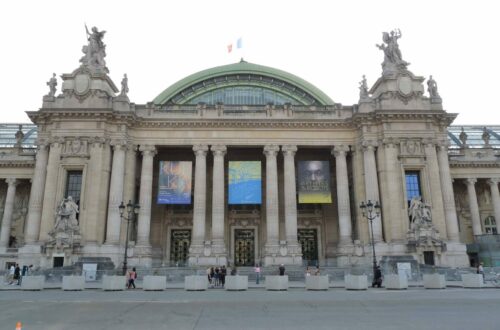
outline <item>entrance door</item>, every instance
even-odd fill
[[[298,229],[298,241],[301,246],[302,250],[302,255],[303,261],[305,261],[308,266],[314,266],[318,265],[318,248],[317,233],[317,229]]]
[[[254,253],[255,249],[255,229],[235,229],[235,233],[234,260],[235,266],[253,266],[255,263],[255,257]]]
[[[187,229],[185,230],[172,230],[171,233],[170,258],[170,264],[177,266],[185,266],[188,260],[190,242],[191,240],[191,230]]]
[[[427,265],[435,265],[434,256],[434,252],[432,251],[425,251],[423,252],[424,256],[424,263]]]

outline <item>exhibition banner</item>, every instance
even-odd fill
[[[329,161],[298,161],[298,181],[299,203],[331,203],[332,201],[330,187],[330,170]]]
[[[228,192],[228,204],[261,204],[261,197],[262,193],[261,182],[261,161],[229,161],[228,179],[229,183]]]
[[[159,178],[157,204],[191,204],[192,167],[192,161],[160,161],[159,170]]]

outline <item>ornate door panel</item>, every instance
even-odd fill
[[[171,231],[170,250],[170,263],[182,266],[186,264],[188,259],[189,253],[189,249],[191,238],[191,230],[185,229],[180,229]]]
[[[235,234],[234,260],[235,266],[253,266],[255,263],[255,229],[235,229],[234,236]]]
[[[317,229],[298,229],[298,241],[301,246],[302,250],[302,256],[303,260],[307,262],[307,265],[317,265],[318,261],[318,248]]]

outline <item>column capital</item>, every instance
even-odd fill
[[[422,140],[422,144],[423,143],[425,147],[432,148],[433,148],[437,145],[439,145],[435,139],[431,138],[426,138]]]
[[[267,145],[263,147],[263,152],[266,156],[267,157],[276,157],[276,156],[279,151],[279,146],[277,145]]]
[[[222,157],[226,154],[227,150],[227,147],[224,145],[212,145],[210,149],[212,152],[214,156],[222,156]]]
[[[6,183],[10,186],[15,186],[19,184],[21,182],[15,178],[9,178],[5,179]]]
[[[133,152],[137,151],[138,147],[138,145],[133,143],[127,143],[126,148],[127,151],[135,151]]]
[[[157,152],[157,150],[155,146],[153,145],[142,145],[139,147],[139,151],[141,151],[142,155],[145,156],[154,156]]]
[[[393,138],[394,137],[390,137],[382,139],[381,138],[380,143],[386,148],[393,148],[397,146],[400,142],[399,139]]]
[[[437,141],[437,144],[438,150],[442,151],[446,151],[447,152],[450,145],[449,141]]]
[[[487,180],[487,183],[491,186],[499,185],[497,184],[500,182],[500,178],[491,178]]]
[[[94,148],[99,148],[103,146],[107,141],[107,139],[103,137],[99,137],[97,136],[90,139],[89,142]]]
[[[196,156],[201,156],[205,157],[208,151],[208,145],[203,145],[199,144],[197,145],[193,145],[192,151],[193,150]]]
[[[465,181],[467,185],[471,185],[474,186],[474,185],[477,181],[477,179],[473,178],[467,178]]]
[[[378,145],[377,141],[373,140],[366,140],[362,142],[361,145],[363,149],[363,151],[374,151],[375,149]]]
[[[298,150],[297,146],[293,145],[283,145],[281,148],[282,151],[285,156],[291,156],[293,157],[297,151]]]
[[[64,138],[60,137],[54,137],[50,139],[48,143],[50,143],[50,147],[54,148],[61,147],[65,143]]]
[[[125,149],[127,146],[127,141],[125,140],[112,140],[110,143],[110,144],[113,148],[113,150],[125,150]]]
[[[38,139],[36,142],[37,149],[40,151],[45,150],[49,147],[50,143],[45,139]]]
[[[336,145],[332,148],[331,153],[331,154],[335,156],[335,157],[344,156],[345,156],[347,152],[349,152],[350,149],[348,145]]]

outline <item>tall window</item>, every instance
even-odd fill
[[[66,186],[65,193],[65,197],[71,196],[74,202],[79,206],[80,204],[80,199],[82,183],[82,171],[68,171],[67,174]],[[77,214],[77,219],[78,217],[78,212]]]
[[[497,231],[496,221],[494,217],[492,216],[487,216],[484,221],[484,225],[485,233],[488,234],[495,234],[499,233]]]
[[[407,171],[405,172],[406,184],[406,191],[408,204],[412,199],[412,198],[417,196],[421,196],[420,177],[420,172],[418,171]]]

